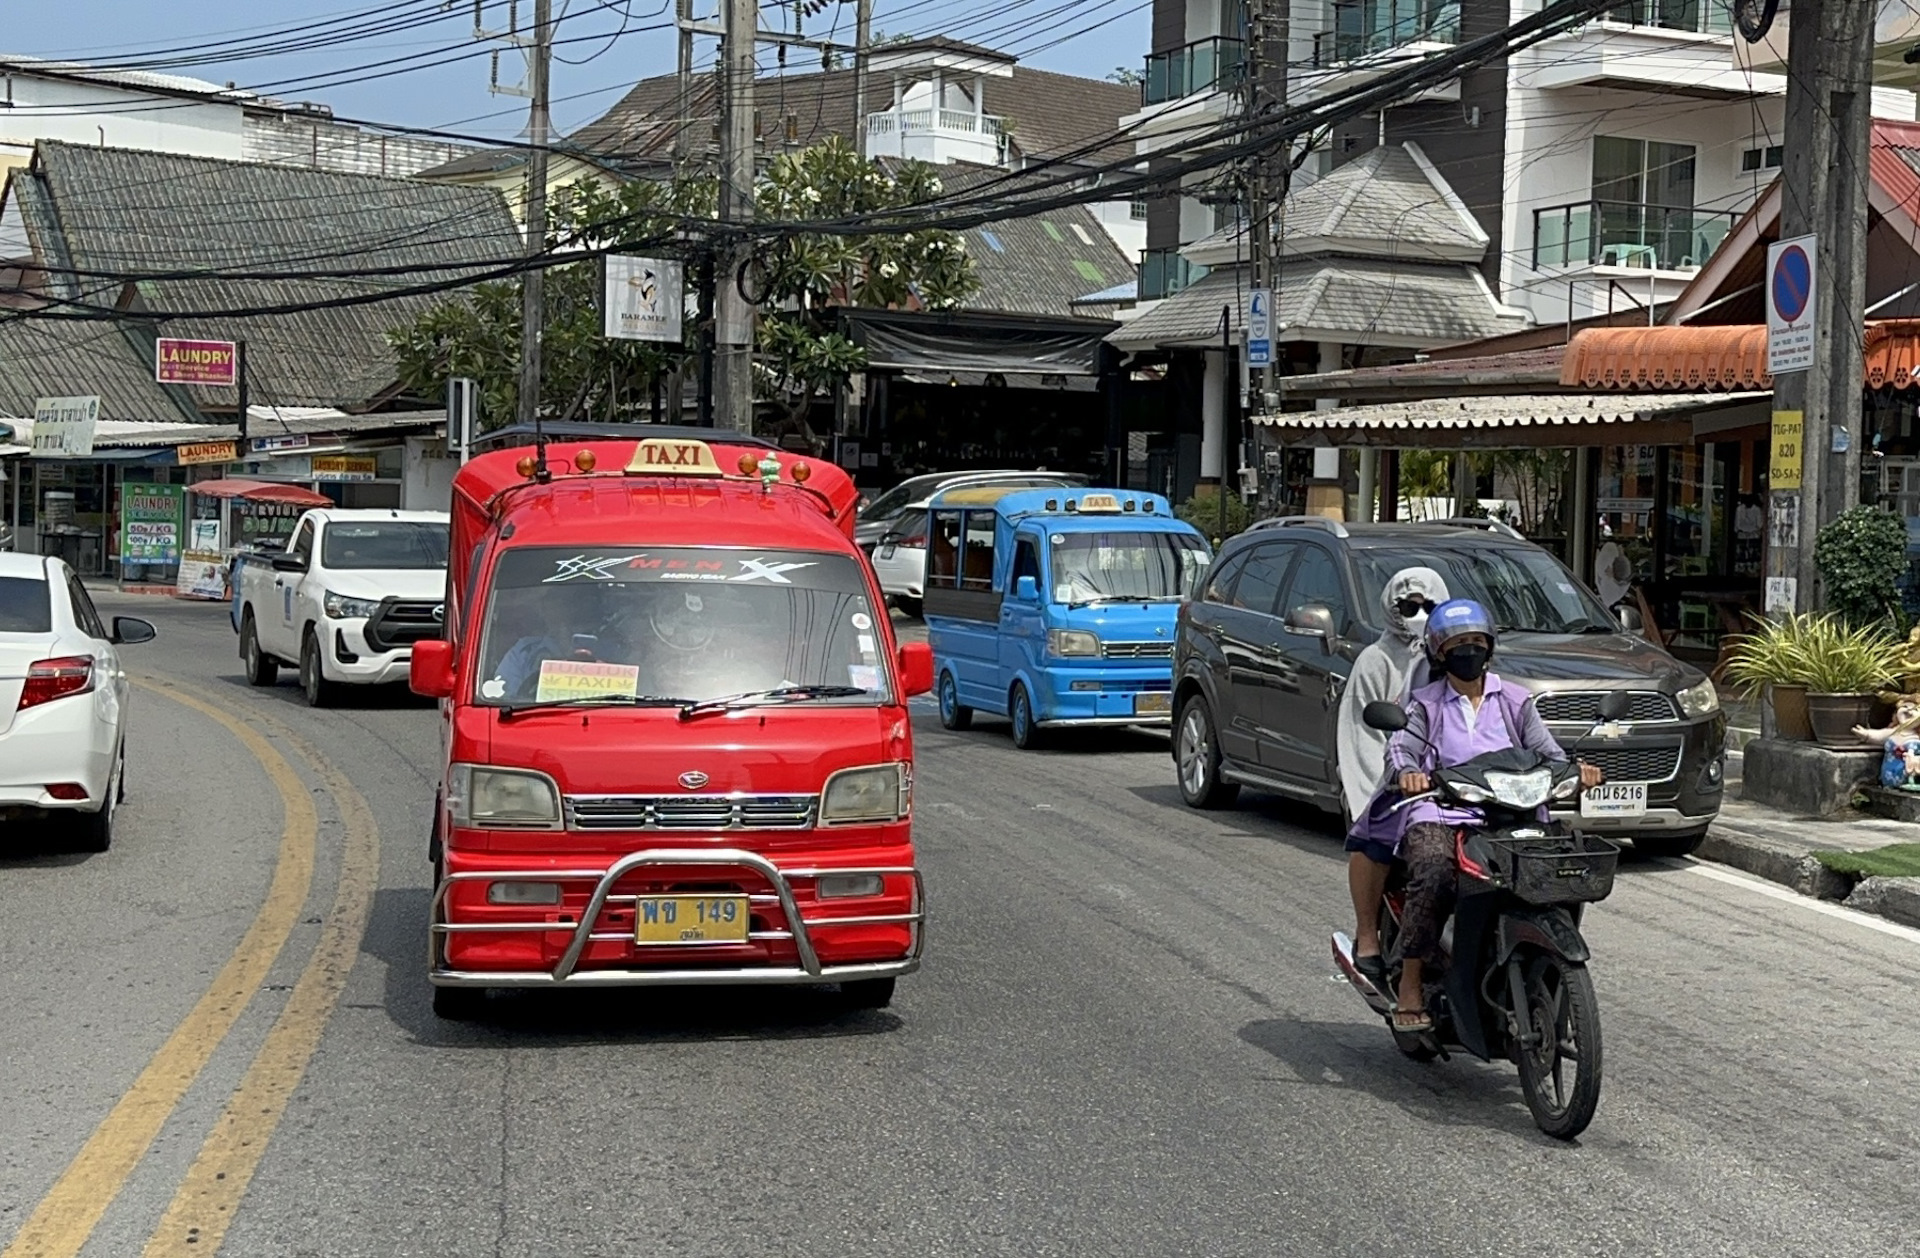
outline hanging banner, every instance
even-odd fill
[[[1773,411],[1772,416],[1769,485],[1770,490],[1799,490],[1802,485],[1804,432],[1803,411]]]
[[[161,338],[157,340],[155,377],[158,383],[212,386],[233,386],[236,378],[236,347],[234,342]]]
[[[178,562],[181,551],[181,537],[185,516],[184,486],[130,483],[123,486],[121,497],[121,530],[120,555],[123,562],[162,565]]]
[[[377,462],[375,456],[333,455],[315,455],[310,458],[311,478],[316,481],[349,482],[363,482],[376,480]]]
[[[237,441],[221,441],[189,444],[176,447],[176,460],[179,465],[186,466],[232,462],[238,459]]]
[[[86,458],[91,456],[100,403],[98,396],[42,397],[36,400],[31,455],[36,458]]]
[[[603,313],[606,338],[678,343],[681,339],[684,305],[682,264],[677,261],[608,255],[604,260]]]

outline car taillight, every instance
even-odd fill
[[[23,710],[63,697],[87,692],[93,689],[93,659],[86,656],[48,658],[31,665],[17,704],[17,710]]]
[[[922,531],[902,539],[897,545],[906,548],[926,549],[928,540],[927,534]]]

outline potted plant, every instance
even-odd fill
[[[1749,616],[1755,627],[1730,649],[1724,674],[1728,682],[1763,702],[1763,735],[1790,741],[1811,741],[1814,735],[1808,718],[1807,689],[1799,662],[1803,617],[1791,617],[1776,623],[1757,616]]]
[[[1869,723],[1879,695],[1905,670],[1904,645],[1885,625],[1851,626],[1834,614],[1807,614],[1790,616],[1777,623],[1762,623],[1732,652],[1727,673],[1730,680],[1751,690],[1765,688],[1781,738],[1810,737],[1826,748],[1852,750],[1860,746],[1852,728]],[[1800,733],[1797,706],[1804,704],[1805,734]]]

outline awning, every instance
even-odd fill
[[[13,457],[27,454],[31,452],[30,446],[13,444],[0,445],[0,458]]]
[[[1901,389],[1920,386],[1920,320],[1904,319],[1868,322],[1865,337],[1865,382],[1868,387]]]
[[[1593,389],[1672,388],[1769,390],[1773,383],[1766,369],[1768,335],[1765,325],[1663,326],[1584,329],[1573,337],[1562,363],[1561,385]]]
[[[1770,393],[1744,392],[1624,396],[1620,394],[1460,397],[1256,416],[1254,422],[1271,429],[1283,443],[1334,446],[1421,446],[1498,448],[1522,446],[1587,446],[1623,440],[1639,444],[1691,443],[1698,434],[1767,423]],[[1634,425],[1630,433],[1619,432],[1623,425]]]
[[[1043,375],[1098,376],[1102,338],[1116,325],[1110,320],[1009,316],[970,312],[910,312],[849,309],[839,311],[842,331],[866,350],[870,369],[916,371],[931,374],[966,372]]]
[[[212,497],[313,507],[334,505],[332,499],[298,485],[237,478],[222,478],[190,484],[187,488],[191,493]]]

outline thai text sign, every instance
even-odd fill
[[[541,703],[572,699],[611,697],[633,698],[638,693],[639,666],[568,660],[544,660],[541,665],[537,683],[536,701]]]
[[[678,343],[681,339],[684,310],[683,272],[679,261],[633,257],[611,256],[605,257],[603,298],[604,334],[609,338]]]
[[[184,487],[179,485],[131,484],[123,486],[121,502],[122,533],[120,551],[122,561],[147,564],[170,564],[178,561],[181,551],[180,541],[184,518]]]
[[[86,458],[92,454],[94,435],[99,413],[99,398],[95,396],[42,397],[36,400],[31,452],[35,458]]]
[[[1803,413],[1799,411],[1773,411],[1772,416],[1769,486],[1771,490],[1796,490],[1801,488],[1803,459]]]
[[[1783,240],[1769,247],[1767,257],[1766,306],[1768,326],[1768,371],[1770,375],[1807,370],[1811,366],[1815,350],[1817,263],[1816,236],[1809,235]]]
[[[377,474],[377,465],[375,456],[331,455],[314,455],[310,461],[312,479],[319,481],[374,481]]]
[[[176,462],[182,466],[232,462],[238,459],[237,442],[230,441],[185,444],[176,448]]]
[[[163,384],[232,386],[236,379],[236,348],[234,342],[159,338],[156,347],[156,380]]]

